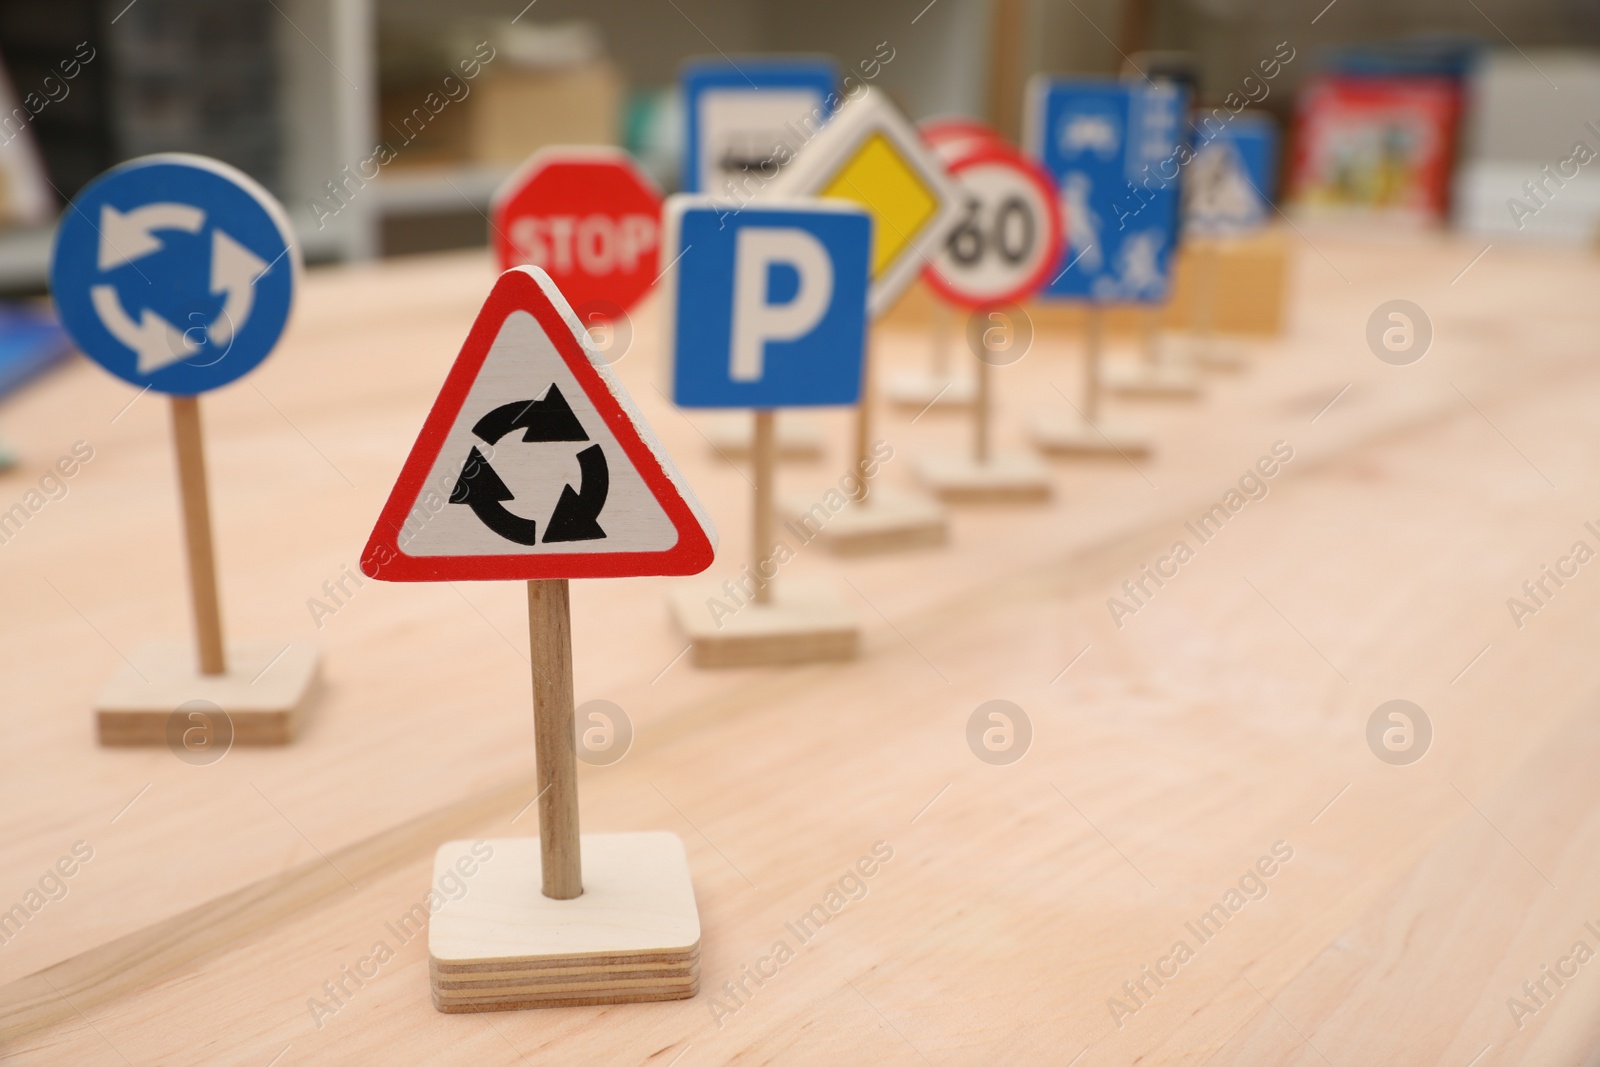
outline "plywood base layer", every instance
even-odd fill
[[[465,884],[467,892],[445,904],[429,921],[429,965],[433,1003],[440,1012],[455,1013],[668,1000],[692,997],[698,992],[700,925],[687,858],[678,836],[662,832],[581,835],[583,894],[570,900],[553,900],[542,895],[540,844],[537,837],[448,842],[436,854],[433,884]]]
[[[200,674],[193,644],[179,641],[152,642],[138,649],[103,688],[95,704],[99,742],[115,746],[168,744],[175,715],[179,721],[176,736],[181,740],[191,710],[212,714],[211,706],[184,707],[192,702],[204,702],[225,713],[231,722],[233,744],[285,744],[296,739],[320,667],[317,647],[308,641],[267,640],[229,643],[227,650],[227,673],[213,676]]]
[[[780,528],[780,536],[793,535],[798,543],[809,543],[814,540],[838,555],[863,555],[939,546],[947,541],[946,513],[937,499],[918,493],[873,485],[864,504],[845,499],[836,510],[830,510],[830,503],[838,503],[841,495],[834,493],[811,498],[801,495],[786,496],[779,507],[786,520]]]
[[[1034,503],[1048,501],[1053,490],[1049,469],[1032,455],[999,452],[981,464],[969,454],[960,455],[950,454],[929,456],[915,460],[915,468],[921,481],[942,500],[952,503]]]
[[[831,580],[779,575],[772,585],[773,601],[765,604],[752,602],[741,592],[737,600],[724,586],[708,582],[689,583],[674,591],[669,602],[676,622],[691,643],[693,664],[702,667],[736,667],[786,664],[855,658],[859,647],[859,627],[856,614],[840,587]]]
[[[1028,437],[1033,444],[1044,452],[1062,455],[1114,457],[1133,457],[1147,455],[1151,447],[1149,439],[1143,432],[1107,420],[1091,424],[1075,413],[1065,414],[1052,412],[1037,414],[1030,422]]]
[[[826,454],[826,438],[817,422],[789,413],[780,412],[774,420],[777,458],[781,460],[818,460]],[[716,452],[729,459],[749,458],[752,449],[754,422],[752,413],[738,412],[717,415],[706,419],[700,428]]]

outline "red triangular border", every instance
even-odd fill
[[[714,528],[627,396],[604,364],[592,359],[575,335],[577,319],[549,276],[536,267],[519,267],[502,273],[482,307],[424,423],[362,553],[360,568],[369,577],[386,581],[526,580],[696,574],[708,568],[714,559],[716,536]],[[398,536],[410,512],[417,506],[426,481],[505,320],[515,311],[527,311],[539,323],[678,532],[678,540],[669,550],[654,552],[501,554],[468,556],[412,556],[399,547]]]

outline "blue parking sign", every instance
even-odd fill
[[[743,208],[682,194],[668,199],[661,260],[669,265],[662,282],[672,400],[683,407],[768,409],[777,407],[854,404],[860,396],[867,317],[871,220],[862,209],[840,201],[796,201]]]
[[[828,56],[742,56],[736,62],[725,58],[696,60],[684,66],[681,81],[686,127],[682,180],[682,191],[724,195],[736,190],[749,197],[744,183],[759,185],[771,179],[786,160],[799,151],[840,105],[838,65]]]
[[[287,322],[300,263],[288,217],[273,196],[242,172],[207,157],[168,153],[136,159],[105,172],[84,188],[67,208],[57,229],[50,274],[52,295],[65,328],[83,352],[113,374],[137,386],[179,396],[193,396],[231,382],[257,366],[271,352]]]
[[[1157,303],[1167,298],[1178,217],[1181,156],[1188,93],[1173,83],[1135,83],[1114,79],[1038,77],[1030,87],[1026,128],[1029,153],[1050,173],[1058,191],[1067,238],[1061,262],[1040,295],[1102,303]]]

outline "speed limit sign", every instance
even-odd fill
[[[925,271],[925,279],[943,297],[955,303],[973,307],[1021,300],[1038,288],[1059,259],[1064,236],[1061,215],[1049,182],[1032,163],[1000,144],[972,142],[959,157],[945,160],[947,168],[965,199],[957,221]]]

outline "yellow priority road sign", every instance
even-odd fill
[[[774,196],[840,199],[860,205],[874,222],[868,311],[874,316],[880,315],[921,272],[958,218],[959,192],[940,161],[886,96],[869,88],[857,99],[846,104],[782,170],[769,189]]]

